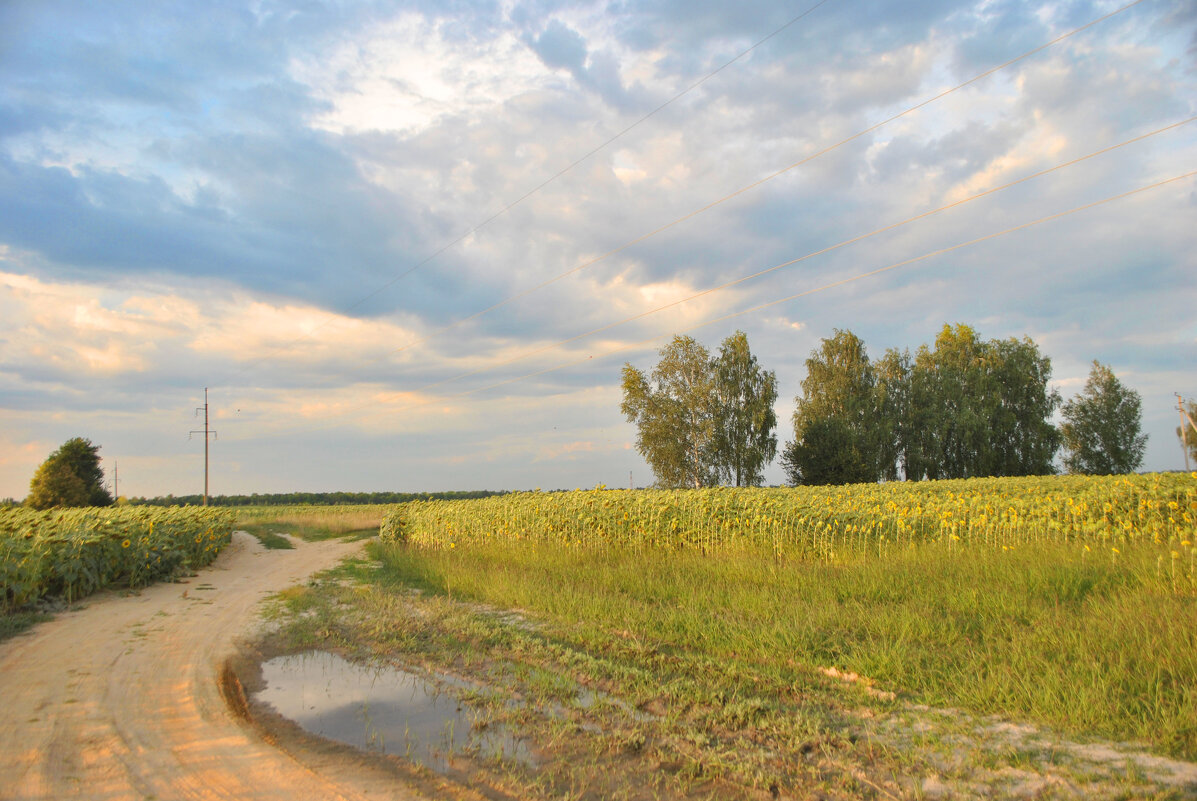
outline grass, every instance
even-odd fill
[[[15,611],[11,612],[0,613],[0,642],[21,634],[31,628],[38,623],[47,621],[53,618],[51,614],[40,612]]]
[[[376,552],[396,579],[439,593],[500,606],[525,609],[571,628],[574,644],[592,651],[627,639],[673,658],[719,665],[722,671],[754,676],[776,688],[792,680],[796,665],[833,667],[858,674],[921,703],[1010,716],[1047,724],[1073,734],[1145,741],[1170,754],[1197,760],[1197,597],[1174,593],[1126,552],[1116,561],[1083,558],[1079,549],[1052,545],[1001,551],[922,546],[849,565],[806,564],[749,553],[705,557],[690,552],[624,551],[602,553],[553,547],[507,545],[446,552],[380,546]]]
[[[386,505],[347,505],[343,506],[283,506],[247,507],[239,510],[237,527],[255,536],[268,548],[291,548],[291,544],[277,534],[280,530],[307,541],[314,541],[337,538],[366,539],[377,535],[383,516],[394,506]]]
[[[243,523],[237,527],[254,536],[266,549],[293,549],[294,547],[290,540],[275,531],[278,526],[270,523]]]
[[[383,542],[369,545],[370,560],[351,561],[310,584],[279,596],[275,614],[287,615],[281,634],[289,648],[322,648],[468,676],[488,688],[488,719],[529,736],[543,760],[536,771],[481,763],[478,780],[522,798],[767,798],[775,796],[843,798],[921,797],[923,779],[933,779],[956,794],[1009,796],[1012,771],[1045,776],[1090,797],[1182,798],[1153,775],[1055,751],[1060,732],[1072,739],[1141,740],[1162,752],[1193,759],[1197,752],[1197,598],[1173,592],[1167,576],[1155,577],[1154,551],[1097,560],[1075,548],[1051,545],[1003,551],[924,545],[846,564],[816,564],[745,551],[703,556],[695,551],[592,549],[507,542],[456,549],[423,549]],[[1045,726],[1048,745],[996,731],[987,715]]]

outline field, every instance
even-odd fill
[[[469,749],[455,756],[453,780],[493,798],[894,798],[997,797],[1189,798],[1197,794],[1197,474],[1107,477],[1049,477],[791,489],[533,492],[472,500],[341,507],[290,506],[228,510],[133,508],[35,513],[17,510],[0,513],[4,606],[9,610],[48,594],[73,600],[104,586],[137,586],[209,563],[237,527],[283,543],[380,534],[361,557],[277,596],[270,612],[280,624],[261,646],[267,653],[319,649],[398,665],[444,681],[459,703],[479,712],[478,730],[514,730],[531,745],[534,766]],[[408,777],[441,798],[444,779],[415,766]]]
[[[71,602],[106,587],[139,587],[186,570],[192,570],[210,563],[230,540],[234,515],[227,510],[193,507],[180,508],[112,507],[100,508],[35,511],[19,508],[0,510],[0,614],[52,595]]]
[[[288,549],[293,547],[290,541],[280,535],[282,531],[309,541],[356,534],[371,536],[376,534],[386,514],[394,510],[395,504],[318,505],[289,505],[236,507],[236,527],[255,536],[268,548]]]
[[[793,489],[524,493],[476,501],[404,503],[387,515],[370,557],[279,598],[283,649],[322,648],[465,678],[483,688],[464,699],[486,710],[486,725],[516,727],[534,742],[542,761],[535,771],[478,758],[473,776],[502,795],[551,798],[985,797],[1186,797],[1197,785],[1197,771],[1178,778],[1135,749],[1197,760],[1197,578],[1193,543],[1197,476],[1184,474],[1104,478],[1056,477]]]

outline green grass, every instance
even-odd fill
[[[38,623],[48,621],[54,617],[50,614],[39,612],[33,612],[15,611],[17,612],[0,613],[0,642],[8,639],[26,631]]]
[[[386,505],[300,506],[281,506],[249,507],[239,511],[237,526],[258,538],[267,548],[287,548],[294,547],[276,534],[283,532],[307,541],[317,541],[337,538],[359,540],[377,536],[383,516],[394,507]]]
[[[722,693],[740,703],[719,705],[731,724],[770,713],[769,697],[794,687],[813,668],[832,667],[857,673],[911,701],[1046,724],[1074,736],[1143,741],[1166,753],[1197,759],[1197,598],[1172,591],[1166,576],[1154,579],[1154,550],[1098,559],[1073,546],[1027,546],[1009,551],[927,545],[845,565],[812,564],[749,553],[707,556],[685,551],[604,551],[510,543],[450,550],[431,550],[379,545],[373,551],[385,566],[372,580],[419,587],[434,594],[526,611],[551,623],[570,646],[583,652],[616,654],[626,675],[640,675],[638,686],[623,687],[634,696],[651,688],[679,688],[673,703],[699,702]]]
[[[238,527],[255,537],[266,549],[294,549],[293,544],[286,538],[277,533],[277,525],[265,523],[253,523],[251,524],[243,524]]]
[[[495,798],[768,799],[778,787],[781,797],[834,799],[922,797],[924,779],[952,796],[1021,797],[1010,785],[1013,770],[1056,789],[1042,797],[1179,799],[1185,795],[1133,755],[1102,764],[1079,753],[1065,741],[1146,739],[1158,751],[1192,755],[1194,599],[1171,592],[1171,581],[1132,553],[1099,561],[1056,546],[1003,552],[929,546],[833,566],[743,552],[703,556],[694,551],[604,551],[520,542],[435,550],[375,542],[365,558],[353,559],[277,596],[269,613],[281,622],[268,648],[333,650],[353,659],[385,661],[468,679],[476,685],[458,699],[485,714],[484,726],[505,726],[536,745],[537,768],[473,761],[468,769],[470,786],[495,789]],[[1044,729],[995,727],[989,713],[1020,724],[1037,720]],[[823,672],[830,667],[863,675],[855,682]]]

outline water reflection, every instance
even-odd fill
[[[435,771],[446,773],[453,754],[468,751],[483,757],[498,757],[533,764],[526,745],[501,726],[486,726],[482,714],[462,704],[434,684],[414,674],[391,667],[374,667],[351,663],[334,654],[312,650],[300,654],[278,657],[261,664],[265,688],[253,695],[310,733],[362,749],[402,755]],[[446,680],[442,683],[461,686],[461,682]]]

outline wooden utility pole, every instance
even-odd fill
[[[119,498],[119,464],[114,461],[113,488],[113,498],[114,504]]]
[[[208,506],[209,484],[209,440],[216,437],[216,431],[210,429],[209,422],[208,388],[204,388],[204,397],[205,401],[203,407],[196,407],[196,416],[202,410],[204,417],[204,430],[191,430],[190,435],[202,433],[204,436],[204,483],[203,506]]]

